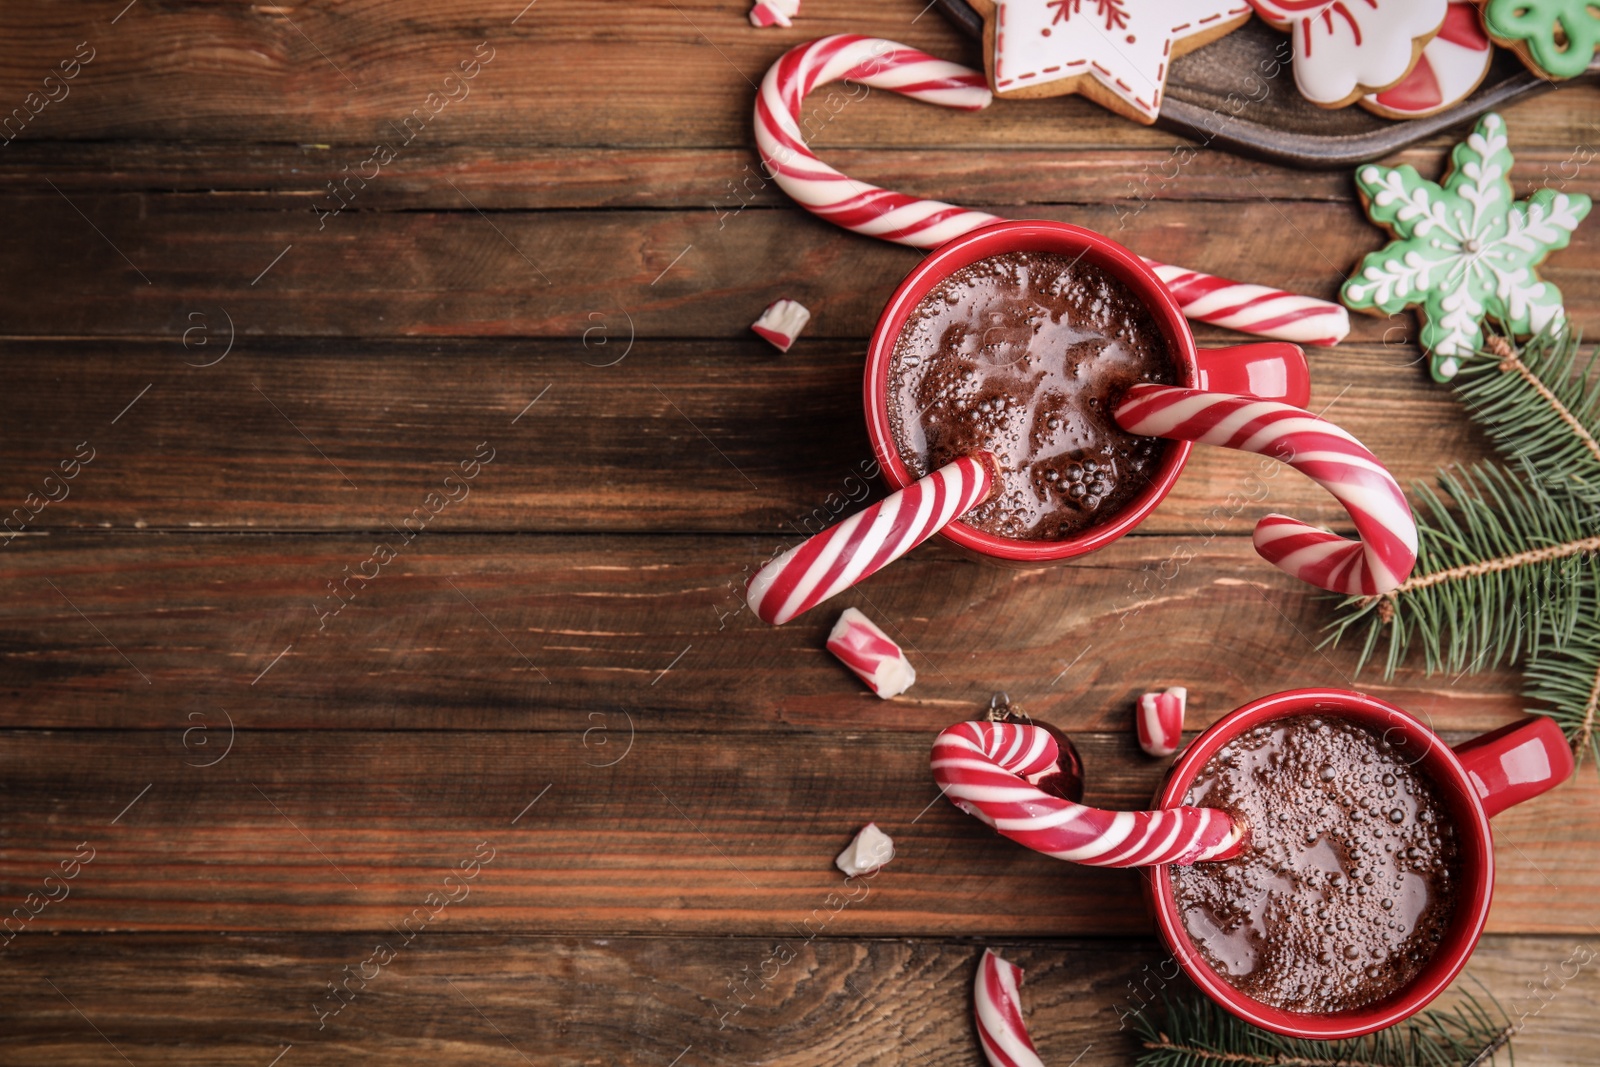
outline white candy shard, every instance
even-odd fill
[[[796,300],[780,299],[767,307],[751,329],[783,352],[787,352],[810,320],[810,311]]]
[[[1186,705],[1187,689],[1176,685],[1161,692],[1144,693],[1139,699],[1137,714],[1137,733],[1140,746],[1147,754],[1157,757],[1165,757],[1174,754],[1181,742]]]
[[[901,649],[887,634],[860,611],[852,607],[844,611],[832,630],[827,641],[827,648],[882,699],[889,699],[906,691],[916,681],[916,673]]]
[[[891,838],[877,827],[875,823],[869,823],[858,832],[853,842],[836,858],[836,866],[849,877],[871,872],[885,865],[894,858],[894,846]]]
[[[800,0],[758,0],[749,13],[749,20],[753,26],[762,27],[776,26],[787,27],[792,25],[791,19],[798,14],[800,7]]]

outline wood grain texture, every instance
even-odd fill
[[[1275,199],[1348,202],[1355,192],[1350,169],[1295,170],[1185,143],[1088,149],[1077,143],[1044,147],[997,145],[970,152],[907,146],[833,146],[822,130],[815,142],[830,164],[850,176],[913,195],[956,201],[964,205],[1109,204],[1121,206],[1112,235],[1132,224],[1143,202],[1153,200],[1242,202],[1260,199],[1263,190]],[[467,200],[485,211],[664,208],[729,213],[740,206],[788,207],[791,203],[775,183],[760,180],[753,144],[703,148],[579,148],[465,144],[419,145],[364,188],[353,185],[366,207],[376,210],[460,210]],[[37,193],[46,178],[64,193],[204,194],[232,210],[310,211],[312,204],[328,204],[326,182],[344,176],[343,166],[371,151],[368,145],[18,141],[0,153],[0,188],[12,194]],[[1581,146],[1551,147],[1531,141],[1520,122],[1510,129],[1516,156],[1510,179],[1521,196],[1547,184],[1592,195],[1598,190]],[[1447,167],[1448,144],[1440,142],[1396,152],[1386,163],[1411,165],[1435,177]],[[1572,89],[1590,109],[1600,105],[1600,87]]]
[[[1063,728],[1124,730],[1138,693],[1158,685],[1187,684],[1192,692],[1189,721],[1196,729],[1250,699],[1287,688],[1336,686],[1372,692],[1429,717],[1441,729],[1481,730],[1507,721],[1522,708],[1514,675],[1506,671],[1426,678],[1410,667],[1388,683],[1374,670],[1355,676],[1355,650],[1314,648],[1329,615],[1327,596],[1265,565],[1243,537],[1129,537],[1086,559],[1059,567],[1012,570],[978,564],[928,545],[833,602],[779,629],[762,624],[741,606],[745,577],[786,540],[778,538],[539,537],[423,534],[409,545],[388,530],[323,536],[52,534],[13,541],[0,573],[11,595],[0,602],[0,676],[6,684],[5,726],[182,728],[186,714],[227,708],[244,727],[571,730],[592,710],[630,713],[643,728],[759,734],[775,728],[934,731],[973,712],[999,690]],[[845,605],[859,606],[906,645],[920,680],[905,697],[886,703],[875,698],[823,649],[826,633]],[[399,553],[382,567],[369,563],[381,541]],[[343,581],[363,569],[377,579]]]
[[[320,222],[311,212],[229,212],[218,199],[86,194],[71,199],[51,193],[14,198],[16,223],[0,254],[0,267],[14,282],[0,291],[0,313],[11,336],[170,336],[198,302],[225,307],[242,335],[471,336],[577,336],[594,324],[591,314],[625,310],[641,337],[744,337],[759,310],[781,295],[798,300],[814,312],[810,336],[865,337],[897,283],[916,261],[916,252],[846,233],[794,209],[748,209],[728,219],[713,211],[497,213],[491,218],[465,204],[456,212],[347,213]],[[1384,242],[1354,203],[1252,201],[1209,213],[1200,227],[1189,204],[1153,200],[1121,231],[1116,207],[1029,206],[1027,213],[1113,232],[1135,251],[1154,259],[1330,299],[1359,257]],[[1542,275],[1562,289],[1576,324],[1591,329],[1600,299],[1600,240],[1593,229],[1579,229],[1570,247],[1549,258]],[[1354,314],[1351,340],[1374,344],[1414,337],[1415,319],[1405,313],[1388,319]],[[1198,332],[1208,340],[1239,335],[1209,328]]]
[[[454,918],[416,938],[383,969],[368,963],[384,934],[292,936],[125,935],[18,939],[4,958],[11,994],[1,1009],[0,1064],[50,1063],[71,1067],[118,1062],[113,1046],[132,1062],[262,1067],[289,1045],[284,1061],[305,1064],[455,1062],[514,1065],[622,1064],[641,1067],[755,1062],[793,1067],[912,1063],[959,1067],[982,1061],[970,1023],[970,989],[983,944],[923,938],[906,941],[814,939],[781,934],[761,939],[587,939],[465,934],[451,928]],[[1161,980],[1171,969],[1152,941],[986,941],[1027,972],[1022,996],[1030,1031],[1046,1063],[1122,1067],[1137,1047],[1119,1023],[1159,994],[1184,988]],[[1525,987],[1574,970],[1561,964],[1594,951],[1592,939],[1490,937],[1481,944],[1465,975],[1441,1003],[1451,1003],[1461,991],[1496,994],[1514,1024],[1517,1062],[1525,1067],[1558,1067],[1587,1061],[1600,986],[1592,964],[1536,999]],[[333,1016],[325,984],[348,976],[349,1001]],[[777,948],[786,965],[763,965]]]
[[[427,143],[614,147],[620,145],[740,146],[747,143],[755,85],[783,50],[826,33],[853,32],[884,36],[969,65],[981,65],[977,46],[922,4],[813,0],[791,30],[754,29],[746,21],[747,6],[714,0],[677,0],[675,6],[608,5],[604,27],[597,27],[592,6],[579,0],[541,0],[514,24],[526,0],[482,0],[467,7],[373,0],[329,5],[186,4],[174,0],[143,0],[113,26],[120,4],[98,4],[94,13],[10,5],[0,16],[0,31],[12,45],[0,67],[0,98],[15,106],[85,39],[98,51],[63,101],[48,106],[24,131],[25,139],[115,139],[354,144],[385,138],[484,40],[496,51],[465,99],[448,105],[428,127]],[[1000,102],[981,115],[961,116],[879,94],[861,112],[861,124],[831,123],[822,143],[913,146],[1060,145],[1101,147],[1174,143],[1174,134],[1135,125],[1079,98]],[[1573,103],[1534,100],[1509,110],[1533,142],[1555,147],[1579,145],[1592,138],[1581,95]]]
[[[1158,956],[1133,875],[1061,865],[1008,844],[938,798],[925,762],[933,731],[975,713],[997,689],[1077,739],[1097,803],[1142,807],[1164,771],[1134,748],[1132,698],[1151,685],[1188,683],[1192,730],[1252,697],[1301,685],[1350,685],[1415,710],[1456,741],[1520,715],[1517,673],[1354,675],[1352,649],[1315,650],[1328,602],[1255,559],[1246,534],[1267,509],[1343,527],[1343,517],[1311,483],[1234,455],[1198,455],[1175,493],[1139,534],[1070,567],[1000,571],[930,545],[815,615],[772,630],[739,609],[743,580],[765,558],[865,493],[860,358],[879,309],[917,254],[831,229],[752,177],[752,84],[787,46],[830,31],[881,34],[972,63],[975,48],[921,3],[810,0],[792,31],[751,29],[744,1],[597,5],[576,0],[272,4],[99,0],[87,5],[0,5],[0,118],[85,39],[96,58],[0,152],[8,224],[0,286],[0,518],[52,489],[43,478],[88,441],[95,458],[0,551],[0,907],[12,914],[83,841],[95,857],[0,953],[0,1064],[597,1063],[976,1064],[967,992],[982,937],[1027,967],[1029,1017],[1047,1063],[1126,1064],[1133,1050],[1116,1026]],[[1094,226],[1152,257],[1326,296],[1383,236],[1362,217],[1345,172],[1305,173],[1234,159],[1064,98],[959,115],[874,92],[857,101],[812,98],[813,144],[848,173],[909,192]],[[1469,972],[1528,1021],[1515,1046],[1523,1065],[1588,1062],[1597,1004],[1592,965],[1541,1008],[1531,994],[1600,923],[1600,781],[1588,767],[1574,784],[1497,818],[1499,882],[1492,929]],[[1410,480],[1486,453],[1447,391],[1423,382],[1406,317],[1357,320],[1353,345],[1312,354],[1315,398]],[[1600,195],[1591,149],[1600,88],[1586,85],[1507,109],[1521,195],[1545,183]],[[846,603],[861,607],[908,645],[921,678],[904,699],[877,701],[822,649],[827,626]],[[460,898],[323,1029],[316,1000],[439,895],[480,846],[495,850]],[[326,184],[356,169],[485,40],[495,58],[333,217]],[[869,818],[895,835],[900,857],[836,916],[834,855]],[[1600,325],[1600,242],[1587,227],[1545,267],[1581,327]],[[760,307],[785,295],[815,312],[806,338],[781,358],[747,332]],[[428,498],[486,443],[494,452],[461,499]],[[764,990],[740,985],[787,938],[797,955]],[[1436,176],[1449,141],[1438,137],[1396,158]],[[330,590],[392,541],[399,551],[373,578]],[[1202,327],[1203,345],[1240,340]]]
[[[669,341],[631,336],[627,315],[615,309],[597,312],[586,334],[567,339],[360,342],[235,338],[231,352],[225,308],[207,305],[172,324],[174,335],[158,342],[12,341],[0,346],[0,391],[20,398],[0,445],[0,499],[12,509],[46,490],[42,480],[87,441],[95,456],[57,502],[28,506],[8,530],[100,529],[380,530],[397,523],[486,441],[495,457],[442,527],[453,531],[794,533],[817,530],[882,494],[861,414],[862,343],[807,337],[785,357],[754,336],[720,341]],[[1438,464],[1476,462],[1487,453],[1450,390],[1427,383],[1409,347],[1354,345],[1310,353],[1316,383],[1311,404],[1371,446],[1404,484],[1431,479]],[[1197,449],[1177,487],[1139,531],[1148,534],[1241,536],[1272,509],[1348,529],[1344,509],[1315,483],[1276,463],[1219,448]]]
[[[723,734],[711,745],[703,733],[671,729],[671,715],[650,716],[622,759],[584,730],[603,724],[620,746],[626,723],[576,714],[566,732],[242,731],[221,760],[180,731],[12,732],[0,748],[0,791],[12,830],[27,829],[0,857],[0,900],[21,900],[83,841],[95,851],[66,898],[33,916],[30,931],[383,930],[420,904],[483,841],[495,856],[478,878],[456,928],[500,932],[733,934],[768,935],[802,925],[817,908],[831,936],[1028,936],[1148,934],[1139,873],[1071,865],[1022,849],[942,800],[927,767],[932,731]],[[1497,884],[1489,928],[1497,932],[1592,933],[1600,911],[1591,888],[1600,874],[1600,786],[1592,772],[1496,817]],[[1156,790],[1163,766],[1139,757],[1130,731],[1080,735],[1090,803],[1109,808],[1143,808]],[[831,860],[865,822],[875,821],[896,841],[896,856],[859,909],[828,901],[842,881]],[[225,738],[218,716],[208,715],[212,743]]]

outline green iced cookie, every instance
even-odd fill
[[[1558,288],[1540,279],[1535,269],[1550,251],[1565,247],[1573,230],[1591,209],[1590,197],[1543,188],[1524,201],[1516,201],[1508,178],[1513,162],[1502,117],[1491,112],[1483,117],[1470,137],[1452,150],[1452,166],[1441,185],[1423,178],[1408,164],[1393,169],[1367,163],[1356,170],[1356,181],[1371,220],[1393,232],[1394,241],[1365,257],[1340,292],[1348,308],[1392,314],[1416,305],[1424,321],[1419,343],[1429,354],[1433,378],[1443,382],[1455,376],[1462,358],[1482,345],[1484,317],[1494,318],[1509,334],[1527,337],[1566,317]]]
[[[1513,49],[1531,70],[1549,79],[1568,79],[1584,73],[1600,43],[1600,6],[1593,0],[1488,0],[1483,9],[1483,19],[1486,31],[1497,44]]]

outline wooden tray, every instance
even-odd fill
[[[1264,160],[1309,168],[1337,168],[1377,159],[1438,132],[1466,125],[1488,110],[1560,86],[1529,73],[1513,53],[1499,48],[1483,84],[1465,101],[1433,116],[1411,120],[1388,120],[1354,105],[1333,111],[1315,106],[1295,91],[1287,67],[1280,77],[1283,88],[1231,115],[1227,111],[1228,94],[1238,92],[1243,73],[1259,70],[1288,37],[1256,18],[1237,30],[1173,62],[1157,127]],[[946,15],[971,36],[981,37],[982,20],[966,0],[934,0]],[[1598,60],[1574,82],[1594,79],[1600,72]]]

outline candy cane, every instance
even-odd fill
[[[763,567],[749,582],[746,599],[754,612],[766,623],[781,624],[860,581],[906,553],[991,495],[999,480],[998,464],[990,452],[980,452],[958,459],[798,545]]]
[[[916,680],[916,673],[903,651],[883,630],[856,608],[850,607],[843,612],[828,637],[826,647],[881,698],[888,699],[905,692]]]
[[[819,160],[805,142],[798,120],[805,96],[819,85],[844,79],[953,109],[980,110],[993,100],[983,73],[888,40],[841,33],[792,48],[768,70],[757,97],[754,122],[756,142],[768,174],[803,208],[846,229],[927,250],[981,226],[1000,221],[1000,217],[934,200],[911,197],[851,179]],[[1264,286],[1238,282],[1145,259],[1168,286],[1189,318],[1259,335],[1317,345],[1334,345],[1349,332],[1348,314],[1342,306]]]
[[[854,181],[819,160],[804,141],[797,118],[806,95],[818,85],[845,79],[899,93],[915,99],[959,110],[980,110],[993,100],[983,73],[891,41],[841,33],[792,48],[770,68],[759,91],[755,111],[755,133],[758,149],[774,180],[804,208],[848,230],[920,248],[933,248],[982,225],[1000,221],[999,217],[935,201],[915,198]]]
[[[752,325],[752,330],[779,350],[786,353],[797,339],[811,317],[810,310],[798,302],[788,299],[780,299],[769,305]]]
[[[1187,318],[1253,334],[1314,345],[1334,346],[1349,332],[1348,312],[1340,305],[1262,285],[1234,281],[1180,267],[1160,263],[1141,257],[1173,294]]]
[[[1391,591],[1406,581],[1417,558],[1417,531],[1409,505],[1396,480],[1361,443],[1344,430],[1300,408],[1278,402],[1185,388],[1142,384],[1131,387],[1113,413],[1117,423],[1130,433],[1223,446],[1281,459],[1320,483],[1345,507],[1362,539],[1354,541],[1279,514],[1266,515],[1255,527],[1253,541],[1258,554],[1282,570],[1309,583],[1339,594],[1371,596]]]
[[[991,1067],[1043,1067],[1023,1020],[1020,1001],[1020,988],[1023,978],[1023,969],[986,949],[981,959],[974,985],[974,1015],[981,1046]]]
[[[1172,755],[1181,743],[1186,704],[1187,691],[1185,687],[1168,687],[1164,692],[1148,692],[1141,695],[1137,703],[1136,720],[1136,733],[1139,746],[1149,755],[1160,758]]]
[[[1230,858],[1243,849],[1245,829],[1221,809],[1182,807],[1136,812],[1111,812],[1074,803],[1042,791],[1034,783],[1057,770],[1057,745],[1049,733],[1038,727],[1006,723],[964,722],[944,730],[935,740],[929,762],[936,782],[953,804],[1020,844],[1053,857],[1093,866],[1126,867],[1192,863]]]

